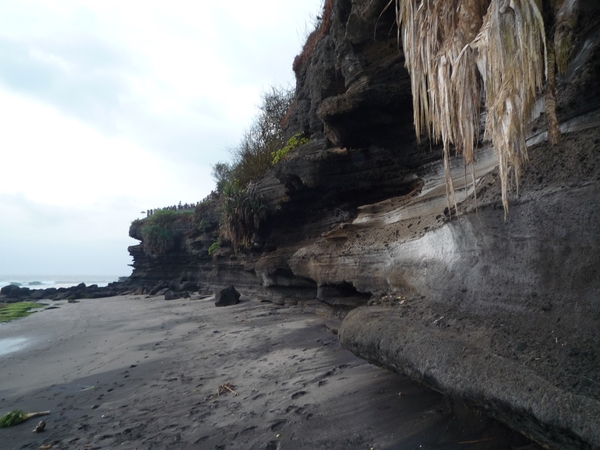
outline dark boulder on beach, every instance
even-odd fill
[[[46,292],[44,289],[37,289],[39,290],[34,290],[29,297],[32,300],[39,300],[43,299],[47,297]]]
[[[215,294],[215,306],[219,307],[228,306],[234,305],[239,303],[240,293],[235,289],[233,285],[226,288],[221,290]]]
[[[165,293],[165,300],[175,300],[181,298],[181,293],[175,292],[171,290],[167,290]]]
[[[198,291],[198,286],[196,283],[187,281],[189,282],[184,282],[180,284],[179,289],[181,291]]]
[[[18,296],[18,292],[20,291],[20,287],[15,285],[9,285],[2,287],[0,290],[0,294],[5,295],[3,296],[9,297]]]
[[[30,296],[33,291],[28,288],[15,285],[11,284],[12,285],[4,286],[0,291],[0,295],[1,295],[8,299],[14,299],[20,301],[30,299]],[[6,302],[6,299],[3,301]]]
[[[19,298],[29,298],[30,294],[31,296],[32,291],[30,288],[26,287],[21,287],[19,290],[18,294]]]
[[[135,295],[142,295],[146,293],[147,291],[145,287],[141,286],[137,288],[136,288],[133,293]]]
[[[163,281],[159,281],[149,292],[150,295],[160,295],[159,292],[160,291],[168,288],[168,283],[167,283]]]
[[[99,287],[96,284],[88,286],[84,283],[66,288],[31,289],[27,287],[22,287],[15,285],[11,285],[5,286],[0,290],[1,302],[7,302],[48,299],[53,300],[69,300],[99,298],[110,297],[132,292],[132,289],[125,283],[118,283],[116,282],[104,287]]]
[[[64,292],[58,293],[54,296],[52,300],[56,300],[55,301],[67,299],[71,294],[70,292],[66,291]]]

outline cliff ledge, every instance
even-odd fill
[[[534,119],[528,138],[529,163],[524,167],[519,189],[509,197],[510,210],[505,221],[496,155],[485,141],[476,153],[474,188],[460,159],[450,160],[459,210],[448,211],[442,148],[425,140],[418,144],[414,131],[410,80],[396,38],[394,13],[385,0],[334,0],[331,5],[331,22],[310,53],[296,65],[297,83],[294,105],[287,123],[291,134],[302,131],[311,136],[310,142],[294,150],[253,186],[265,203],[268,217],[251,250],[235,252],[229,246],[208,252],[217,240],[221,212],[216,204],[201,205],[202,223],[179,227],[172,250],[159,256],[146,249],[137,223],[129,233],[142,243],[129,249],[134,259],[131,283],[152,288],[162,280],[177,289],[194,283],[199,289],[212,290],[232,284],[243,294],[280,304],[301,302],[343,320],[338,334],[344,346],[374,364],[408,375],[449,396],[464,400],[549,448],[573,449],[600,448],[600,134],[600,6],[595,0],[580,0],[573,52],[567,71],[557,78],[557,112],[562,138],[556,146],[549,145],[543,113]]]

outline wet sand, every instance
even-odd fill
[[[44,433],[31,433],[39,419],[33,419],[18,426],[0,430],[0,440],[2,449],[36,449],[48,444],[54,449],[320,449],[536,449],[521,435],[406,378],[371,365],[341,348],[336,336],[326,331],[324,318],[304,312],[300,307],[281,307],[246,299],[236,306],[215,308],[213,299],[165,301],[162,297],[125,296],[72,303],[52,302],[52,306],[58,306],[0,326],[0,338],[20,342],[0,357],[0,413],[16,408],[29,411],[51,410]],[[237,395],[227,389],[217,396],[218,388],[228,382]]]

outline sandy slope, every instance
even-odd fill
[[[36,419],[16,427],[0,430],[0,440],[2,449],[36,448],[51,444],[53,449],[190,449],[415,449],[426,448],[453,449],[494,449],[521,448],[528,443],[519,435],[461,405],[452,405],[447,399],[407,379],[374,367],[341,348],[336,337],[325,330],[323,318],[302,312],[299,307],[280,307],[248,300],[229,308],[215,308],[211,299],[165,301],[161,298],[124,297],[82,301],[76,304],[54,303],[58,307],[0,326],[0,347],[3,339],[28,337],[24,347],[0,357],[0,411],[22,408],[27,411],[50,410],[45,433],[33,434]],[[217,397],[217,388],[230,382],[239,396],[228,392]]]

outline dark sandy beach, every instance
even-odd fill
[[[53,302],[58,307],[0,326],[0,340],[26,338],[19,348],[0,357],[0,412],[18,408],[29,412],[49,410],[46,432],[36,434],[31,432],[39,418],[0,432],[1,449],[37,449],[44,445],[56,449],[342,449],[538,449],[519,434],[408,379],[373,366],[341,348],[336,336],[325,330],[325,319],[294,307],[281,307],[246,299],[237,306],[216,309],[212,299],[166,301],[161,297],[126,296],[107,299],[83,300],[79,303]],[[217,396],[218,388],[228,382],[237,395],[227,390]]]

